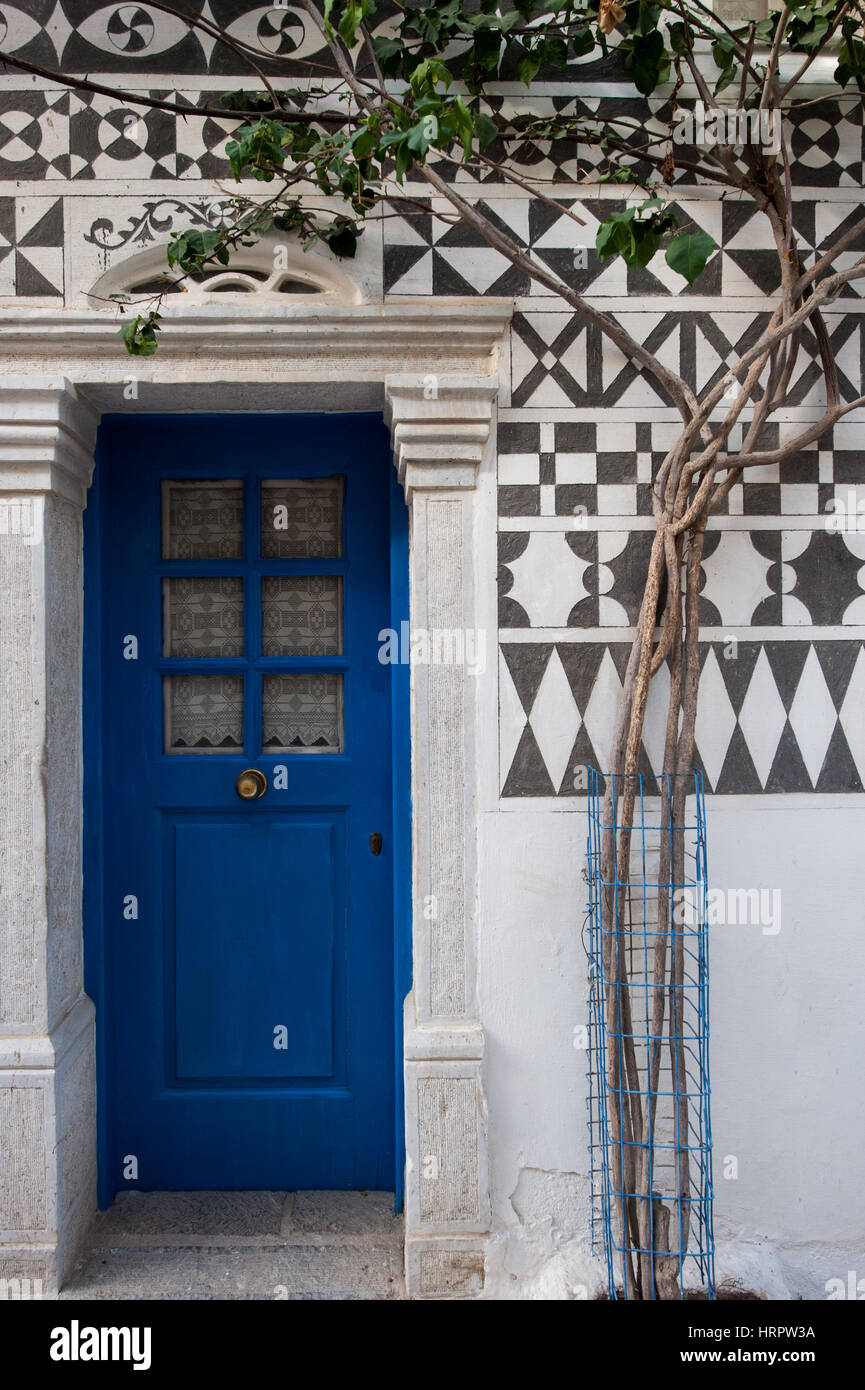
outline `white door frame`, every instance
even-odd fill
[[[93,445],[101,411],[382,409],[390,426],[394,458],[410,509],[410,619],[412,629],[477,630],[479,578],[473,565],[477,477],[493,461],[494,416],[511,301],[477,299],[345,306],[201,306],[167,311],[160,349],[154,359],[127,358],[117,338],[117,321],[106,311],[0,310],[0,720],[8,771],[0,815],[0,980],[0,1122],[8,1163],[0,1181],[0,1278],[40,1280],[47,1295],[68,1276],[96,1206],[95,1009],[83,991],[81,896],[82,758],[81,751],[82,513],[93,468]],[[490,1213],[483,1076],[484,1041],[476,988],[477,683],[462,664],[412,666],[413,988],[405,1003],[406,1156],[406,1269],[413,1297],[472,1297],[481,1292]]]

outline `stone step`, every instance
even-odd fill
[[[111,1208],[97,1218],[71,1280],[60,1294],[60,1300],[305,1299],[403,1299],[403,1218],[394,1214],[392,1193],[300,1192],[138,1193],[119,1194]]]
[[[273,1300],[297,1298],[397,1298],[402,1296],[402,1253],[393,1246],[364,1245],[293,1245],[183,1248],[160,1246],[89,1249],[70,1284],[61,1292],[60,1299],[250,1299]]]

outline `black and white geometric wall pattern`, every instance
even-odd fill
[[[63,91],[0,91],[0,182],[67,180],[71,174],[69,132],[70,95]]]
[[[865,627],[865,532],[828,533],[824,530],[726,530],[706,533],[702,568],[701,621],[707,627]],[[629,627],[636,621],[654,531],[577,529],[499,532],[499,624],[502,629]]]
[[[502,422],[498,430],[499,514],[507,531],[507,518],[544,516],[599,518],[652,515],[652,483],[678,433],[678,426],[668,421],[638,422],[618,418],[618,412],[598,422],[557,419],[544,424],[522,420]],[[863,442],[843,425],[807,449],[785,461],[783,473],[777,463],[749,470],[726,498],[721,513],[759,517],[826,516],[831,498],[865,482],[865,449],[849,446]],[[764,449],[778,446],[778,426],[769,426],[759,441]],[[568,358],[548,368],[556,383],[566,381]],[[733,432],[730,442],[734,448],[741,442],[740,432]]]
[[[268,68],[268,58],[292,58],[297,72],[306,72],[298,60],[314,58],[317,63],[328,65],[328,51],[318,30],[302,9],[236,0],[188,0],[177,12],[145,2],[108,3],[104,0],[2,0],[0,7],[0,37],[4,50],[31,62],[72,73],[126,73],[140,71],[197,75],[249,73],[249,69],[235,51],[218,42],[205,28],[185,23],[182,12],[222,26],[230,38],[252,47]]]
[[[64,292],[63,275],[64,262],[63,243],[63,205],[61,199],[0,197],[0,297],[16,296],[62,298]]]
[[[433,217],[444,204],[422,196],[422,206],[383,220],[383,277],[386,296],[520,296],[510,339],[511,400],[498,434],[501,786],[503,796],[580,797],[578,768],[604,764],[651,536],[651,485],[677,429],[663,393],[583,322],[471,232]],[[820,521],[834,497],[865,499],[865,451],[853,425],[844,424],[783,467],[750,471],[727,499],[721,525],[705,537],[700,603],[705,632],[696,750],[710,790],[723,792],[845,792],[865,789],[865,531],[832,531]],[[128,107],[98,95],[34,87],[9,72],[0,96],[0,288],[2,299],[62,300],[65,278],[79,280],[73,257],[84,246],[87,265],[151,245],[179,225],[219,226],[227,198],[211,182],[231,178],[225,148],[236,122]],[[673,209],[681,225],[707,230],[717,245],[700,280],[690,288],[660,259],[644,271],[600,260],[593,250],[599,225],[623,200],[572,185],[603,159],[591,146],[564,141],[521,147],[518,168],[564,188],[560,209],[501,185],[495,171],[441,170],[484,201],[484,211],[545,266],[587,296],[630,301],[621,317],[632,333],[701,392],[716,382],[759,334],[778,286],[777,258],[763,220],[749,201],[696,196],[692,173],[677,167]],[[207,34],[147,0],[0,0],[0,48],[51,69],[129,80],[174,103],[210,105],[249,75],[241,60]],[[845,97],[808,104],[787,123],[794,187],[793,227],[807,264],[859,218],[865,167],[861,102]],[[329,70],[329,52],[301,6],[270,6],[260,0],[188,0],[190,14],[225,25],[231,36],[258,49],[265,71],[275,72],[269,58],[290,59],[280,76]],[[616,59],[579,63],[579,94],[553,71],[537,112],[613,121],[635,152],[649,130],[662,137],[672,117],[668,102],[615,96]],[[825,315],[843,399],[860,394],[865,350],[862,282],[849,286]],[[787,399],[791,407],[820,405],[823,384],[807,334]],[[644,742],[644,770],[659,766],[667,674],[663,670],[653,686]],[[100,192],[103,181],[136,195],[120,208]],[[64,203],[76,242],[64,249]],[[846,265],[865,251],[864,237],[847,252]],[[375,24],[386,28],[388,10],[380,6]],[[212,79],[203,95],[195,77]]]
[[[643,373],[603,338],[600,328],[573,313],[542,307],[515,315],[513,323],[512,365],[512,405],[534,407],[631,407],[636,411],[670,402],[649,373]],[[764,312],[739,309],[686,312],[660,306],[618,314],[619,321],[665,365],[681,374],[698,393],[716,384],[741,354],[757,340],[768,318]],[[835,313],[827,316],[827,332],[837,366],[842,399],[855,399],[859,394],[865,340],[861,316]],[[813,337],[803,332],[803,347],[788,390],[788,405],[819,404],[823,385]]]
[[[778,261],[766,219],[747,201],[672,200],[669,206],[680,226],[708,232],[718,247],[693,287],[668,267],[663,256],[656,257],[648,268],[628,268],[620,258],[604,261],[593,250],[602,220],[625,207],[623,200],[561,197],[561,207],[553,207],[539,199],[503,197],[490,192],[478,204],[498,228],[530,249],[534,257],[579,293],[606,297],[711,296],[759,298],[776,293],[779,283]],[[432,213],[449,209],[441,200],[419,199],[431,212],[414,208],[398,216],[390,215],[386,229],[385,293],[404,295],[446,294],[531,295],[542,297],[552,293],[512,267],[475,232],[463,226],[450,227]],[[859,200],[821,201],[810,195],[794,203],[794,226],[800,251],[807,264],[861,217]],[[865,250],[864,234],[838,264],[842,269]],[[861,298],[865,291],[862,281],[846,287],[843,298]]]
[[[861,641],[712,642],[703,645],[695,765],[704,774],[707,791],[718,793],[861,792],[865,787],[865,649]],[[628,654],[626,643],[545,642],[502,642],[499,677],[502,796],[585,796],[585,766],[605,768]],[[640,770],[648,774],[661,763],[669,684],[667,669],[662,667],[650,691]]]

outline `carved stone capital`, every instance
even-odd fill
[[[60,376],[29,376],[25,377],[6,377],[0,384],[0,492],[35,495],[53,493],[83,508],[94,464],[93,451],[99,413],[66,377]]]
[[[408,499],[414,490],[474,488],[478,469],[490,435],[493,407],[499,383],[491,377],[467,374],[440,375],[416,374],[389,375],[385,381],[385,420],[390,425],[395,465]]]

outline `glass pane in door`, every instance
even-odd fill
[[[343,745],[343,676],[339,673],[288,673],[263,676],[263,752],[340,752]]]
[[[166,753],[235,753],[243,749],[243,677],[239,675],[209,675],[187,674],[163,677],[164,725],[164,748]]]
[[[241,480],[181,480],[167,479],[162,481],[162,558],[187,560],[216,559],[239,559],[243,552],[243,486]]]
[[[261,488],[261,553],[263,558],[300,559],[335,558],[342,555],[342,523],[343,477],[337,476],[315,479],[263,480]]]
[[[263,655],[268,657],[333,655],[342,653],[342,580],[340,576],[327,575],[293,576],[265,576],[262,580],[262,611]]]
[[[201,658],[206,657],[236,658],[243,655],[244,645],[243,620],[243,580],[238,577],[183,577],[163,578],[163,655],[169,657]]]

